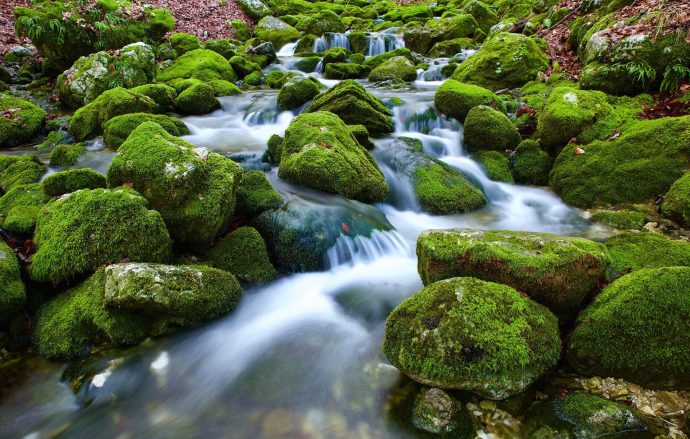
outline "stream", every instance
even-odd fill
[[[374,141],[378,149],[385,148],[399,136],[421,139],[425,151],[463,172],[484,192],[489,204],[481,210],[466,214],[436,216],[420,212],[408,178],[380,164],[392,191],[387,201],[376,205],[396,230],[374,233],[369,237],[342,237],[327,254],[326,271],[287,274],[269,284],[247,290],[237,309],[219,320],[192,331],[144,342],[135,348],[102,351],[86,359],[66,365],[37,360],[26,380],[0,403],[0,436],[36,439],[54,437],[105,438],[180,438],[203,437],[244,438],[395,438],[420,437],[390,411],[390,394],[402,378],[380,352],[386,316],[395,306],[421,288],[414,249],[417,236],[426,229],[459,227],[536,231],[597,238],[605,232],[592,226],[578,210],[569,207],[549,190],[490,181],[481,166],[468,157],[462,147],[462,125],[438,115],[433,108],[433,92],[441,84],[440,67],[421,75],[417,81],[402,89],[373,88],[364,80],[366,88],[384,101],[396,96],[405,103],[393,109],[396,127],[394,134]],[[272,134],[282,134],[298,112],[279,112],[276,105],[277,90],[258,90],[220,99],[223,108],[208,115],[184,118],[192,133],[185,140],[230,155],[240,155],[260,167],[258,160]],[[302,199],[317,205],[351,205],[350,201],[278,180],[276,168],[266,174],[286,199]],[[77,165],[105,172],[113,155],[96,139]],[[390,51],[403,43],[392,34],[384,33],[370,37],[369,55]],[[294,43],[279,50],[279,63],[266,69],[292,70]],[[331,35],[315,42],[315,49],[347,45],[347,35]],[[83,377],[84,383],[75,394],[62,375]],[[336,83],[311,72],[329,87]]]

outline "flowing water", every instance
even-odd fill
[[[325,271],[290,274],[248,291],[237,309],[229,315],[197,330],[149,341],[132,349],[104,351],[68,366],[36,360],[29,378],[0,404],[0,436],[33,438],[56,437],[180,438],[203,437],[246,438],[401,438],[418,436],[388,411],[390,394],[401,377],[380,352],[386,315],[400,302],[421,288],[414,251],[417,234],[426,229],[460,227],[540,231],[589,237],[597,233],[583,217],[546,189],[490,181],[479,164],[467,157],[462,148],[462,125],[438,116],[433,107],[433,94],[442,77],[421,75],[417,82],[402,90],[374,89],[370,90],[385,101],[398,96],[405,103],[395,108],[396,133],[374,142],[383,150],[399,135],[421,139],[426,152],[463,171],[484,193],[490,203],[479,212],[435,217],[420,211],[408,178],[381,164],[392,193],[386,203],[377,204],[395,230],[352,237],[343,235],[327,253]],[[195,144],[256,162],[271,134],[282,134],[296,114],[277,111],[275,91],[250,91],[239,96],[222,98],[222,109],[205,116],[184,118],[192,133],[185,138]],[[285,197],[308,197],[312,203],[349,205],[342,199],[278,181],[275,168],[267,173]],[[94,141],[77,166],[106,171],[113,153],[102,149],[102,142]],[[390,33],[372,35],[369,42],[370,55],[392,50],[401,43]],[[335,33],[318,40],[318,49],[348,46],[347,38]],[[280,50],[281,65],[269,67],[290,70],[294,44]],[[61,377],[81,376],[83,384],[75,394]]]

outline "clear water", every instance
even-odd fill
[[[389,411],[389,394],[401,377],[387,362],[380,349],[386,316],[397,304],[421,288],[414,251],[417,234],[427,229],[461,227],[539,231],[589,236],[597,233],[583,217],[547,189],[494,182],[487,178],[480,165],[468,158],[462,148],[462,126],[437,115],[433,107],[433,92],[440,82],[435,75],[426,80],[424,76],[405,90],[372,89],[383,100],[399,96],[406,104],[395,108],[396,133],[375,142],[381,149],[397,135],[419,138],[428,153],[461,170],[482,189],[490,203],[481,211],[460,215],[434,216],[421,212],[412,192],[408,178],[382,166],[392,194],[387,202],[377,205],[396,230],[375,233],[370,237],[342,237],[328,253],[327,271],[289,274],[269,284],[249,290],[234,313],[196,330],[150,341],[132,349],[104,351],[70,367],[82,371],[86,383],[75,395],[61,378],[66,365],[37,360],[30,377],[0,404],[0,437],[152,438],[222,437],[227,438],[394,438],[417,437],[417,433],[401,425]],[[255,91],[222,99],[222,109],[205,116],[184,118],[192,133],[185,140],[224,153],[262,153],[271,134],[282,134],[296,114],[277,111],[275,91]],[[96,140],[77,166],[105,171],[113,156]],[[369,51],[373,55],[397,47],[388,34],[372,35]],[[277,181],[274,169],[268,175],[285,196],[315,193],[311,190]],[[279,68],[289,70],[294,46],[282,48]],[[345,44],[346,38],[330,35],[318,44]],[[328,196],[314,202],[331,203],[334,197]]]

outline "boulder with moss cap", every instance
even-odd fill
[[[250,283],[263,283],[273,280],[277,273],[270,261],[267,252],[266,243],[257,230],[251,227],[241,227],[220,240],[211,250],[208,256],[214,267],[233,273],[240,281]]]
[[[47,114],[44,110],[30,102],[16,97],[0,93],[0,131],[0,148],[7,148],[21,145],[29,141],[38,135],[44,125]]]
[[[501,112],[505,112],[505,107],[501,99],[489,90],[472,84],[464,84],[452,79],[448,79],[436,91],[434,97],[434,102],[438,110],[442,113],[450,117],[456,118],[459,122],[464,122],[469,111],[474,107],[481,105],[489,106]]]
[[[505,114],[488,106],[481,105],[471,108],[464,122],[464,144],[470,151],[487,150],[493,150],[501,152],[508,150],[513,150],[520,142],[521,138],[517,129]]]

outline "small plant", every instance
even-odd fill
[[[626,73],[636,81],[644,85],[653,81],[656,77],[656,72],[647,62],[643,61],[640,62],[634,61],[626,63],[617,63],[613,65],[613,70],[616,72],[622,72]]]
[[[660,86],[660,91],[665,92],[677,91],[684,80],[690,80],[690,69],[682,64],[681,60],[677,60],[674,64],[667,66],[663,74],[663,79]]]

